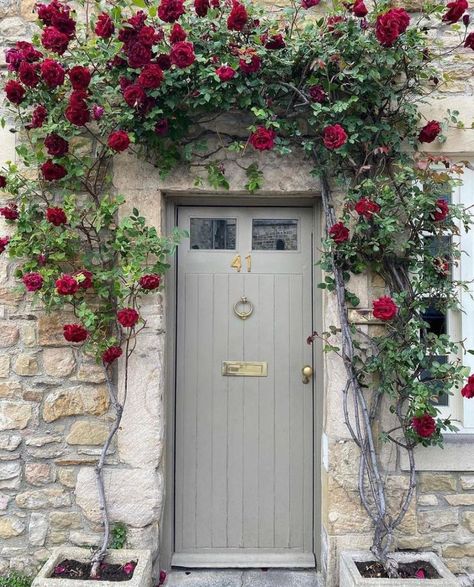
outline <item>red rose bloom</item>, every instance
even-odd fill
[[[19,79],[25,86],[30,87],[35,87],[39,83],[40,79],[38,73],[38,64],[32,64],[24,60],[20,65],[19,70]]]
[[[26,91],[24,87],[20,83],[15,80],[9,80],[6,84],[4,89],[8,100],[13,104],[19,105],[23,101]]]
[[[0,237],[0,254],[4,252],[10,240],[11,239],[7,236],[3,237]]]
[[[62,66],[57,62],[51,59],[45,59],[41,65],[41,74],[44,81],[48,87],[53,88],[60,86],[64,83],[65,76],[65,72]]]
[[[43,284],[43,277],[38,273],[34,272],[30,272],[25,274],[22,278],[22,280],[28,292],[33,292],[37,291],[41,289]]]
[[[184,2],[183,0],[162,0],[160,5],[158,8],[158,16],[162,21],[170,23],[174,22],[179,19],[179,17],[185,13]]]
[[[467,0],[455,0],[447,4],[448,11],[444,14],[443,19],[444,22],[455,23],[461,18],[464,13],[468,8],[468,4]]]
[[[474,32],[471,32],[466,38],[464,45],[465,48],[469,48],[473,50],[474,50]]]
[[[139,284],[143,289],[148,290],[152,290],[157,289],[160,285],[161,280],[161,276],[157,274],[148,274],[143,276],[139,280]]]
[[[401,8],[395,8],[377,17],[376,26],[376,37],[383,46],[387,47],[391,47],[402,33],[404,33],[410,21],[410,18],[407,12]]]
[[[236,72],[232,67],[225,65],[223,65],[216,69],[216,73],[221,81],[225,82],[230,80],[235,77],[236,73]]]
[[[0,215],[3,216],[6,220],[13,221],[18,219],[19,217],[18,208],[17,210],[17,205],[13,203],[11,203],[4,207],[0,208]]]
[[[210,6],[209,0],[194,0],[194,6],[196,14],[200,17],[204,17],[206,16]]]
[[[462,388],[461,393],[463,397],[467,399],[471,399],[474,398],[474,375],[470,375],[468,378],[468,381],[466,385]]]
[[[47,117],[47,109],[43,105],[39,105],[33,110],[31,122],[29,126],[32,128],[41,128],[43,125]]]
[[[421,130],[417,139],[421,142],[430,143],[434,141],[441,131],[441,126],[438,121],[432,120],[425,125]]]
[[[86,340],[89,334],[86,328],[85,328],[80,324],[75,323],[71,324],[67,324],[63,326],[63,334],[65,339],[69,342],[76,342],[74,343],[82,342]]]
[[[65,115],[68,121],[77,126],[84,126],[90,119],[90,113],[86,102],[83,100],[72,103],[68,106],[66,110]]]
[[[355,16],[361,18],[365,17],[368,13],[368,9],[365,5],[363,0],[356,0],[356,1],[353,6],[352,11],[354,15]]]
[[[263,151],[273,149],[276,136],[277,136],[275,131],[261,126],[250,136],[249,143],[257,150]]]
[[[50,159],[41,165],[41,169],[43,177],[46,181],[54,181],[59,180],[63,178],[67,175],[67,171],[62,165],[55,163]]]
[[[120,324],[124,327],[129,328],[133,327],[138,322],[139,318],[139,313],[135,309],[131,308],[125,308],[117,312],[117,319]]]
[[[308,88],[308,90],[311,101],[318,103],[321,103],[325,101],[326,97],[326,93],[323,88],[319,85],[314,85]]]
[[[347,227],[341,222],[336,222],[329,230],[329,236],[335,243],[340,244],[347,241],[349,238],[349,231]]]
[[[0,176],[0,189],[4,189],[7,185],[7,180],[5,176],[1,175]]]
[[[319,4],[321,0],[301,0],[301,5],[304,9],[308,9],[315,6]]]
[[[323,140],[324,146],[328,149],[333,150],[337,149],[341,147],[347,142],[348,136],[346,132],[342,126],[337,124],[326,127],[323,131]]]
[[[45,138],[44,143],[45,146],[49,155],[55,156],[59,157],[65,155],[68,151],[69,143],[64,139],[57,134],[56,133],[52,133]]]
[[[170,69],[171,67],[171,60],[169,55],[165,54],[161,54],[156,58],[156,62],[161,68],[161,69],[165,71]]]
[[[126,87],[123,93],[124,99],[127,104],[132,108],[136,108],[143,104],[145,100],[146,96],[145,90],[141,86],[137,84],[133,84]]]
[[[98,18],[96,23],[95,30],[96,35],[104,39],[110,38],[114,32],[115,28],[112,20],[109,15],[105,13],[101,13]]]
[[[242,31],[246,24],[248,20],[248,14],[246,9],[244,5],[234,0],[232,9],[228,17],[227,22],[227,29],[237,31]]]
[[[420,436],[424,438],[429,438],[435,433],[436,429],[436,422],[433,417],[428,414],[424,414],[423,416],[417,417],[412,417],[412,427],[416,433]]]
[[[54,16],[60,13],[64,8],[58,0],[53,0],[48,4],[43,4],[41,3],[37,5],[37,10],[38,18],[46,25],[50,25]]]
[[[150,62],[152,57],[151,48],[139,41],[137,41],[130,46],[127,51],[128,63],[130,67],[135,68],[140,68],[144,66]]]
[[[109,364],[113,362],[117,359],[122,355],[122,349],[119,347],[115,346],[111,346],[104,351],[102,358],[103,362]]]
[[[62,55],[66,50],[68,46],[70,40],[69,36],[52,26],[48,26],[43,30],[41,38],[41,42],[44,47],[49,50],[60,55]]]
[[[111,134],[108,139],[108,146],[113,150],[117,152],[123,152],[129,147],[130,143],[130,139],[126,131],[119,130],[112,133]]]
[[[195,60],[194,47],[193,43],[183,41],[181,42],[175,43],[172,47],[170,55],[171,62],[179,68],[184,68],[188,67],[193,64]]]
[[[253,52],[249,51],[239,59],[239,67],[241,71],[245,74],[250,75],[248,74],[256,73],[261,67],[261,58]]]
[[[46,210],[46,217],[47,221],[56,226],[59,226],[67,223],[67,217],[65,212],[62,208],[58,207],[51,207]]]
[[[67,274],[63,274],[60,278],[56,280],[55,284],[57,293],[61,295],[73,295],[78,291],[79,285],[75,278],[72,276]]]
[[[359,215],[364,216],[367,220],[371,219],[374,213],[378,213],[380,210],[380,206],[375,202],[367,198],[363,197],[357,202],[355,206],[355,210]]]
[[[265,38],[261,41],[264,42],[265,49],[272,50],[276,50],[284,48],[286,44],[283,38],[282,34],[274,34],[269,38]]]
[[[185,41],[187,37],[187,35],[185,31],[180,24],[176,23],[175,23],[172,28],[170,36],[170,44],[174,44],[181,41]]]
[[[104,109],[103,107],[98,105],[94,105],[92,109],[92,115],[93,119],[98,121],[99,120],[101,119],[104,113]]]
[[[79,289],[87,290],[92,287],[93,283],[93,272],[83,269],[73,273],[72,275],[76,280],[78,284]]]
[[[61,9],[53,14],[51,22],[52,26],[59,30],[60,32],[65,34],[68,38],[72,38],[74,35],[76,27],[76,23],[69,15],[69,7],[65,6],[62,6]]]
[[[154,129],[155,133],[160,136],[165,136],[168,132],[169,128],[169,124],[168,120],[164,118],[158,121],[157,122]]]
[[[75,90],[86,90],[90,84],[91,78],[91,73],[87,67],[80,66],[76,66],[71,68],[68,74],[73,88]]]
[[[163,72],[159,65],[155,64],[147,64],[143,69],[138,78],[138,83],[144,88],[150,89],[154,89],[158,88],[161,84],[163,80]]]
[[[445,220],[449,213],[449,206],[447,202],[443,199],[439,198],[436,202],[436,208],[433,217],[435,222],[443,221]]]
[[[386,321],[393,319],[397,313],[398,309],[395,303],[391,297],[387,296],[383,296],[378,299],[373,301],[373,316],[377,319],[381,320]]]
[[[143,26],[140,31],[138,35],[138,40],[146,46],[151,47],[157,42],[161,41],[163,39],[163,35],[162,31],[157,31],[151,26]]]

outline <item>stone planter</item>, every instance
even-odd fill
[[[460,583],[444,564],[438,556],[430,552],[402,552],[393,554],[393,558],[400,562],[424,561],[430,563],[436,570],[440,577],[437,579],[409,579],[365,578],[361,576],[355,562],[374,561],[373,555],[367,551],[347,552],[341,552],[340,559],[340,568],[339,575],[340,583],[339,587],[449,587],[459,587]]]
[[[138,561],[131,579],[123,582],[79,580],[64,578],[51,578],[52,572],[55,566],[65,559],[73,559],[82,562],[90,561],[91,551],[83,548],[73,547],[56,547],[33,581],[32,587],[120,587],[121,584],[125,587],[151,587],[152,583],[151,573],[152,567],[151,551],[147,550],[110,550],[105,560],[110,563],[123,564],[131,560]]]

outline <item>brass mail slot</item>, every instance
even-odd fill
[[[231,361],[224,361],[222,367],[222,376],[235,376],[258,377],[267,377],[267,362],[253,362]]]

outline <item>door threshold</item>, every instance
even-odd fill
[[[303,568],[310,569],[316,567],[315,557],[313,553],[299,553],[295,552],[275,553],[248,552],[205,553],[175,553],[172,558],[172,567],[206,568]]]
[[[324,587],[323,579],[316,569],[309,570],[275,569],[264,570],[258,569],[220,569],[172,569],[166,579],[164,587]]]

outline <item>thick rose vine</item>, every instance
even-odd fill
[[[107,449],[119,425],[125,398],[119,399],[111,368],[117,360],[124,360],[125,372],[139,332],[147,325],[141,311],[142,296],[158,291],[180,234],[163,237],[134,209],[129,216],[121,211],[124,198],[113,190],[111,165],[127,151],[149,160],[164,176],[179,165],[195,170],[197,186],[206,181],[217,189],[227,189],[226,167],[228,154],[246,171],[248,191],[257,191],[267,179],[259,166],[260,152],[293,153],[312,162],[320,180],[327,232],[322,261],[325,288],[336,295],[340,324],[310,336],[308,342],[322,342],[324,349],[340,354],[348,376],[342,399],[346,423],[360,451],[359,489],[363,505],[374,524],[373,552],[393,575],[398,571],[389,556],[395,532],[408,508],[416,483],[413,449],[417,445],[441,444],[443,431],[455,429],[455,422],[441,417],[436,401],[460,389],[464,398],[474,398],[474,378],[462,366],[463,344],[430,329],[427,312],[459,310],[457,292],[466,285],[455,280],[453,270],[460,258],[456,236],[472,222],[468,212],[450,200],[451,189],[462,180],[463,164],[424,153],[430,143],[442,141],[449,125],[462,126],[453,111],[443,120],[423,120],[417,106],[445,82],[436,67],[450,51],[474,51],[474,32],[470,32],[467,0],[426,6],[416,17],[383,1],[369,10],[363,0],[348,1],[336,12],[317,17],[314,8],[320,0],[293,1],[283,13],[271,16],[262,8],[235,0],[162,0],[158,3],[125,0],[81,5],[81,21],[68,4],[57,0],[37,6],[39,32],[32,42],[19,42],[6,52],[9,74],[4,88],[13,116],[5,122],[21,133],[17,162],[9,163],[0,178],[0,187],[10,198],[0,212],[13,231],[0,239],[0,250],[20,261],[16,276],[48,312],[68,308],[72,318],[64,323],[64,339],[93,353],[104,366],[116,418],[96,469],[104,518],[104,544],[94,555],[93,576],[97,576],[110,537],[102,475]],[[407,451],[411,465],[410,486],[395,513],[388,506],[384,472],[377,447],[388,441]],[[351,275],[378,274],[385,282],[385,293],[373,302],[373,316],[380,326],[361,328],[349,322],[347,308],[360,304],[350,287]],[[249,127],[246,141],[230,132],[211,133],[206,125],[225,111],[243,115]],[[453,27],[459,38],[458,47],[447,51],[429,41],[428,28],[435,26]],[[250,153],[255,161],[244,166]]]

